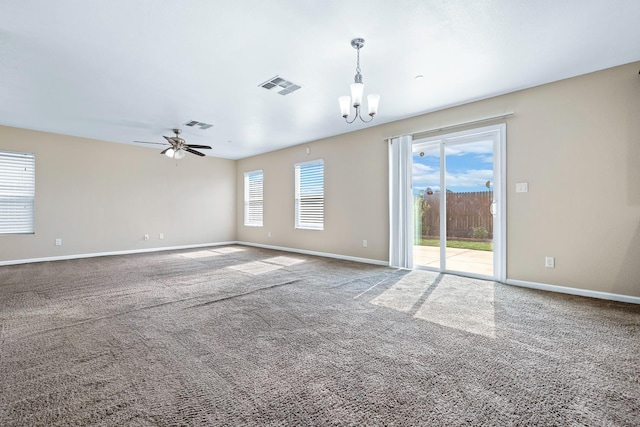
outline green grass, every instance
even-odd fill
[[[453,240],[447,240],[446,246],[450,248],[455,248],[488,251],[492,251],[492,242],[475,241]],[[423,246],[440,246],[440,241],[435,239],[422,239],[416,244]]]

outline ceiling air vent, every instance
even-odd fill
[[[212,124],[208,124],[206,123],[193,120],[185,123],[184,124],[185,126],[192,127],[198,127],[202,130],[208,129],[209,128],[213,126]]]
[[[284,96],[289,94],[301,88],[301,86],[282,78],[278,76],[274,77],[259,85],[259,86],[264,88],[268,90],[277,91],[277,93]]]

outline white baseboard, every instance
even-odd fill
[[[354,257],[321,252],[247,242],[237,241],[222,242],[188,245],[116,251],[82,254],[77,254],[49,257],[0,261],[0,266],[75,259],[106,256],[156,252],[172,250],[188,249],[219,246],[237,244],[275,250],[337,259],[384,266],[389,266],[389,262],[364,258]],[[636,304],[640,304],[640,297],[609,293],[555,285],[511,279],[507,279],[504,283],[511,285],[548,291],[595,298]]]
[[[581,296],[596,298],[600,299],[616,301],[636,304],[640,304],[640,297],[630,296],[597,291],[586,290],[577,288],[567,287],[519,280],[507,279],[505,283],[511,285],[536,289],[555,292]]]
[[[82,254],[74,254],[58,256],[37,258],[0,261],[0,266],[42,262],[66,260],[117,255],[123,255],[185,249],[210,247],[237,244],[283,251],[344,260],[385,266],[389,265],[388,261],[382,261],[363,258],[346,256],[334,254],[283,247],[246,242],[232,241],[222,242],[188,245],[165,247],[127,250]]]
[[[354,257],[306,250],[291,248],[247,242],[238,241],[237,244],[256,247],[277,250],[288,252],[304,254],[308,255],[324,257],[370,264],[385,266],[389,266],[389,262],[364,258]]]
[[[81,254],[76,254],[48,257],[0,261],[0,266],[42,262],[66,260],[117,255],[124,255],[141,253],[156,252],[172,250],[186,249],[208,247],[236,244],[238,242],[232,241],[228,242],[223,242],[187,245],[166,247],[125,250],[95,253]]]

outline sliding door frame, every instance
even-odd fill
[[[487,126],[425,138],[421,138],[413,141],[414,144],[429,144],[438,145],[440,156],[440,182],[442,189],[446,189],[446,147],[465,143],[458,141],[470,138],[476,135],[490,135],[493,141],[493,179],[494,183],[493,198],[496,208],[496,214],[494,218],[494,229],[493,240],[494,244],[493,259],[493,274],[492,279],[503,283],[506,279],[506,157],[506,123]],[[446,191],[440,191],[440,266],[437,270],[445,273],[462,274],[472,277],[487,278],[487,276],[466,272],[448,270],[446,266],[446,233],[442,236],[442,231],[446,229]],[[419,267],[426,269],[433,269],[428,267]]]

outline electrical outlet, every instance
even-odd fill
[[[271,238],[271,233],[269,230],[268,234],[268,238]]]
[[[57,246],[61,246],[62,244],[62,240],[61,238],[57,238],[56,240],[55,238],[55,245]]]
[[[555,258],[553,257],[548,256],[546,257],[545,258],[545,267],[548,268],[554,268],[555,266]]]
[[[163,240],[164,239],[164,235],[165,234],[161,233],[159,235],[159,240]]]
[[[144,234],[144,240],[149,240],[149,234]]]
[[[363,248],[367,248],[368,247],[368,243],[367,240],[363,240],[362,243]]]

